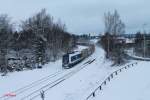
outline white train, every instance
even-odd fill
[[[68,53],[64,55],[63,56],[62,63],[62,67],[66,69],[70,68],[77,64],[92,54],[95,50],[95,46],[92,44],[88,44],[88,48],[84,49],[81,51],[77,51],[72,53]],[[87,47],[87,44],[86,45]]]

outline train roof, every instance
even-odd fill
[[[77,55],[82,53],[79,51],[77,51],[68,55],[72,56]]]

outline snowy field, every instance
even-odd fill
[[[28,84],[29,84],[42,78],[49,75],[62,70],[61,65],[61,60],[58,61],[54,63],[50,63],[43,67],[45,68],[41,69],[37,69],[24,71],[20,72],[16,72],[10,73],[8,75],[4,77],[0,76],[0,95],[2,96],[7,93],[15,90],[27,85]]]
[[[123,66],[117,67],[110,67],[112,63],[111,62],[106,60],[104,56],[105,54],[103,50],[99,47],[96,46],[96,50],[93,55],[92,55],[79,64],[74,67],[70,69],[64,70],[66,69],[62,69],[62,64],[61,60],[58,61],[54,63],[50,63],[46,65],[43,69],[30,70],[22,72],[18,72],[10,73],[5,77],[0,77],[0,96],[2,96],[7,93],[12,92],[16,94],[16,97],[8,98],[1,98],[1,100],[29,100],[33,97],[38,94],[42,91],[41,87],[46,86],[46,85],[59,79],[64,76],[68,76],[59,81],[61,82],[57,84],[56,85],[51,87],[45,91],[45,100],[84,100],[100,83],[112,72]],[[35,95],[32,96],[32,95],[27,98],[23,98],[31,94],[37,90],[38,90]],[[28,87],[18,92],[17,91],[15,91],[25,86],[29,86]],[[35,98],[31,100],[41,100],[41,99],[40,95]],[[47,77],[47,76],[51,76],[44,80],[39,82],[41,83],[38,83],[40,79]],[[85,63],[92,60],[95,59],[92,63],[88,64]],[[32,84],[30,84],[34,82],[37,81],[37,83]],[[68,73],[73,73],[71,72],[75,72],[74,74],[70,74]],[[83,47],[79,47],[80,49],[82,48],[83,50]]]
[[[89,65],[85,68],[67,80],[65,81],[53,88],[44,95],[46,95],[45,100],[51,100],[49,99],[58,100],[85,100],[85,99],[98,85],[102,83],[105,78],[112,72],[118,69],[118,67],[110,67],[112,63],[108,61],[107,62],[105,58],[104,60],[104,52],[101,48],[97,47],[95,52],[92,56],[93,58],[96,57],[96,59],[93,63]],[[35,99],[38,100],[40,100],[40,98]]]
[[[139,62],[138,65],[125,71],[121,73],[110,82],[102,91],[97,94],[95,98],[89,100],[150,100],[150,78],[149,80],[150,72],[150,62]]]
[[[16,72],[8,73],[8,75],[4,77],[0,76],[0,97],[4,96],[4,95],[8,93],[12,93],[12,92],[16,94],[17,95],[16,97],[22,96],[26,95],[31,92],[37,89],[38,89],[51,81],[53,81],[57,79],[70,72],[71,72],[82,65],[90,59],[90,57],[84,61],[79,64],[75,67],[71,69],[66,70],[62,68],[62,60],[59,60],[55,62],[51,62],[43,67],[42,69],[26,70],[27,71]],[[86,48],[88,47],[80,46],[77,48],[80,49]],[[36,86],[32,86],[35,81],[39,83],[35,83]],[[15,98],[11,98],[15,100],[21,100],[16,98]],[[40,84],[39,81],[40,79],[45,79],[41,81],[40,80]],[[17,94],[19,91],[19,96]],[[28,87],[26,88],[23,87],[27,87],[26,86]],[[24,89],[20,89],[23,88],[25,88]],[[32,85],[30,86],[27,85]],[[33,89],[30,89],[31,88]],[[23,93],[20,93],[21,92]],[[1,100],[1,98],[0,99]]]

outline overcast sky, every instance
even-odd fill
[[[45,8],[46,8],[48,13],[55,17],[55,19],[59,19],[60,18],[67,26],[67,30],[75,34],[91,33],[95,33],[100,34],[98,33],[103,32],[104,28],[103,18],[104,12],[113,11],[116,9],[119,13],[121,17],[121,18],[126,25],[126,33],[131,33],[139,30],[143,30],[142,25],[146,23],[145,29],[150,32],[150,0],[0,0],[0,14],[5,13],[9,15],[12,19],[14,22],[18,22],[27,18],[40,11],[40,9]]]

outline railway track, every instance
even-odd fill
[[[55,77],[60,74],[64,72],[63,71],[59,71],[55,73],[48,76],[42,78],[36,81],[32,82],[32,83],[18,89],[10,92],[10,93],[14,93],[18,95],[25,92],[25,91],[30,90],[30,89],[35,87],[45,82],[46,81],[50,80],[51,78]],[[9,100],[11,97],[4,98],[7,96],[3,96],[1,97],[0,98],[0,99],[5,98],[4,100]]]
[[[30,100],[28,99],[33,100],[39,96],[40,96],[40,93],[39,92],[42,90],[45,92],[49,90],[60,83],[71,77],[76,73],[83,69],[84,68],[88,65],[95,61],[95,59],[88,61],[85,65],[81,66],[75,70],[65,75],[53,82],[51,82],[37,90],[31,93],[30,95],[26,96],[20,100]],[[38,94],[33,96],[32,95],[36,93],[37,93],[38,91]],[[32,96],[31,98],[27,98],[31,96]]]
[[[83,69],[84,68],[88,65],[95,61],[95,59],[91,59],[93,60],[89,60],[82,65],[74,69],[66,74],[62,75],[64,76],[58,77],[58,76],[66,72],[64,71],[59,71],[55,73],[45,77],[41,78],[41,79],[31,83],[31,84],[25,86],[16,90],[11,92],[11,93],[15,93],[16,95],[16,97],[4,97],[6,96],[0,97],[0,99],[8,100],[12,99],[10,100],[32,100],[39,96],[40,96],[40,91],[42,91],[42,90],[46,92],[47,91],[60,83],[64,81],[72,76],[76,73]],[[22,96],[18,99],[15,99],[19,96]],[[37,87],[37,86],[41,87],[37,89],[38,88],[34,88]],[[29,90],[33,92],[28,93],[26,93],[30,91]],[[24,95],[27,94],[26,96]]]

